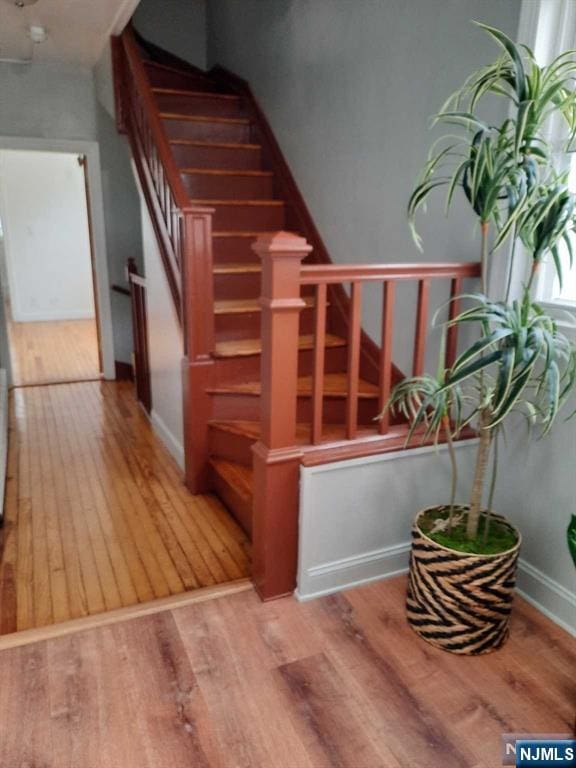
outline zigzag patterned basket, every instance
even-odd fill
[[[494,515],[495,519],[509,527],[518,537],[516,545],[508,551],[494,555],[480,555],[454,551],[437,543],[424,534],[419,527],[419,519],[433,507],[419,512],[413,525],[407,600],[407,619],[414,631],[426,641],[449,652],[467,655],[485,654],[500,649],[509,636],[509,620],[514,594],[517,564],[521,540],[519,532],[501,516]]]

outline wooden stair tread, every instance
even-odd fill
[[[220,142],[206,141],[191,139],[169,139],[170,144],[191,146],[207,148],[241,149],[252,150],[258,150],[262,148],[261,144],[231,142]]]
[[[144,59],[143,62],[145,66],[172,72],[195,79],[201,79],[211,83],[211,80],[204,74],[200,72],[194,72],[187,69],[166,64],[149,59]]]
[[[214,302],[214,311],[216,315],[237,314],[244,314],[258,312],[262,311],[259,299],[235,299],[233,300],[222,300]],[[303,297],[307,308],[314,307],[314,297]]]
[[[213,231],[213,237],[224,238],[240,237],[243,238],[251,238],[255,239],[259,237],[263,234],[262,231],[251,231],[229,230],[223,231]]]
[[[348,396],[347,373],[331,373],[324,376],[324,398],[344,398]],[[242,394],[258,396],[261,394],[261,381],[256,381],[225,385],[210,389],[212,393],[231,394]],[[360,378],[358,395],[360,399],[377,399],[379,395],[378,387]],[[297,396],[306,397],[312,395],[312,376],[298,377],[297,386]]]
[[[261,426],[259,421],[231,420],[226,421],[214,420],[209,423],[210,427],[227,433],[242,436],[254,441],[259,440],[261,433]],[[323,442],[327,443],[340,441],[346,439],[344,424],[323,424]],[[311,425],[306,423],[296,423],[296,445],[311,446]],[[366,439],[376,437],[383,440],[385,435],[377,435],[377,427],[364,427],[359,425],[357,439]],[[405,440],[407,429],[405,424],[391,426],[388,434],[388,439],[394,440],[401,435]]]
[[[160,87],[153,87],[152,89],[155,94],[166,95],[173,95],[196,98],[209,98],[213,99],[239,101],[240,96],[233,94],[229,94],[205,91],[198,91],[183,89]]]
[[[241,274],[254,274],[262,272],[262,268],[260,263],[249,263],[235,262],[233,263],[214,264],[213,269],[214,274],[224,275]]]
[[[189,175],[231,176],[262,177],[271,177],[274,175],[272,171],[252,170],[239,170],[235,169],[231,170],[225,169],[199,168],[187,168],[180,168],[180,172]]]
[[[247,125],[251,122],[246,118],[230,118],[218,116],[191,115],[187,114],[168,112],[161,112],[160,115],[161,119],[166,120],[180,120],[192,122],[209,123],[239,124],[243,125]]]
[[[260,338],[253,338],[220,342],[216,343],[214,356],[218,358],[227,358],[249,356],[257,355],[261,354],[262,344]],[[325,341],[326,347],[330,348],[346,346],[346,340],[335,335],[327,334]],[[299,350],[310,350],[314,348],[314,337],[311,335],[304,335],[299,338]]]
[[[213,457],[209,460],[212,467],[228,485],[232,486],[241,498],[246,501],[251,501],[253,493],[253,473],[252,468],[238,463],[215,457]]]
[[[213,205],[234,206],[238,207],[247,206],[263,206],[280,207],[285,205],[285,201],[273,199],[258,199],[254,200],[234,199],[217,199],[191,198],[191,202],[196,205]]]

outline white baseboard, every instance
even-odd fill
[[[526,600],[554,622],[571,634],[576,636],[576,593],[572,592],[521,558],[519,564],[517,592]]]
[[[299,601],[305,601],[313,599],[374,581],[398,575],[407,571],[410,542],[400,544],[387,547],[320,565],[308,568],[297,589],[295,595]]]
[[[150,415],[151,424],[154,430],[160,439],[181,468],[184,469],[185,463],[184,448],[180,441],[173,434],[158,414],[153,409]]]
[[[298,600],[303,602],[375,581],[392,577],[407,572],[410,543],[407,542],[312,567],[308,569],[298,585],[295,595]],[[517,593],[551,620],[576,637],[576,595],[521,558],[519,562]]]

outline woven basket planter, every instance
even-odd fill
[[[420,530],[419,519],[431,509],[425,509],[417,516],[413,526],[407,601],[407,620],[417,634],[430,643],[452,653],[468,655],[484,654],[499,649],[506,641],[509,634],[509,620],[515,588],[517,562],[521,540],[519,532],[502,517],[494,515],[499,522],[508,526],[517,535],[517,542],[511,550],[494,555],[481,555],[458,552],[436,543]]]

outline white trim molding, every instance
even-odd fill
[[[103,372],[104,378],[115,379],[115,367],[110,290],[107,255],[99,146],[96,141],[0,136],[0,149],[68,153],[85,155],[87,159],[87,176],[90,195],[90,210],[92,227],[95,275],[95,299],[97,300]],[[3,359],[9,359],[9,355],[4,354]]]
[[[150,421],[154,430],[161,441],[178,464],[181,469],[184,469],[185,463],[185,459],[184,448],[182,444],[176,437],[156,411],[153,408],[150,414]]]
[[[300,603],[377,581],[383,580],[407,573],[410,549],[410,542],[400,544],[346,558],[309,568],[306,575],[307,591],[303,594],[297,590],[295,595]],[[576,637],[576,595],[521,558],[518,567],[517,593],[555,623],[572,635]]]
[[[314,599],[340,591],[372,582],[396,576],[407,572],[410,547],[410,541],[392,546],[308,568],[306,573],[307,591],[303,593],[296,589],[295,595],[298,600],[302,602]]]
[[[571,634],[576,636],[576,593],[569,590],[520,557],[517,587],[518,594],[526,600],[554,622]]]

